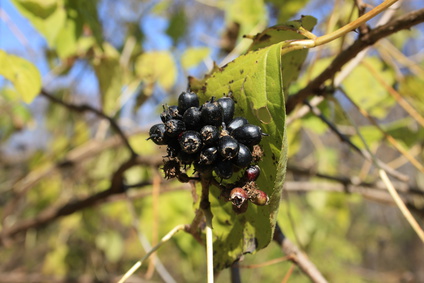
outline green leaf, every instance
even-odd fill
[[[291,21],[268,28],[252,37],[253,41],[248,50],[257,50],[285,40],[298,39],[305,39],[305,37],[297,32],[300,26],[311,32],[313,28],[316,25],[317,21],[313,16],[303,16],[300,20]],[[306,58],[308,52],[308,48],[303,50],[298,50],[282,55],[282,64],[283,68],[282,72],[284,88],[284,92],[286,93],[290,83],[298,78],[301,67]]]
[[[40,33],[44,36],[48,43],[51,48],[55,45],[56,39],[66,20],[66,13],[63,0],[12,0],[12,2],[23,16],[25,16]]]
[[[277,0],[266,0],[266,2],[272,3],[276,10],[277,8],[279,13],[278,18],[278,22],[284,22],[291,18],[306,5],[306,3],[310,2],[307,0],[287,0],[283,1]]]
[[[0,70],[0,74],[13,83],[14,86],[21,96],[22,100],[27,103],[30,103],[39,93],[42,85],[41,76],[37,68],[30,62],[20,57],[13,55],[11,55],[1,50],[0,51],[0,66],[2,66]]]
[[[187,69],[196,66],[200,63],[206,58],[210,55],[210,49],[206,47],[193,47],[195,48],[190,48],[186,49],[181,58],[181,63],[183,68]]]
[[[374,74],[366,67],[361,64],[355,68],[343,82],[343,86],[353,101],[367,111],[373,116],[377,118],[383,118],[387,115],[389,108],[395,104],[395,100],[390,96],[385,88],[380,84],[378,80],[374,78]],[[381,59],[374,57],[365,59],[365,62],[375,69],[388,85],[392,85],[395,81],[395,77],[393,71],[385,67]]]
[[[177,71],[175,63],[172,54],[168,51],[153,51],[144,53],[137,58],[135,65],[135,69],[136,75],[146,83],[148,88],[149,86],[151,91],[145,90],[146,95],[150,95],[153,90],[153,87],[156,82],[163,88],[166,90],[170,90],[175,83],[177,75]]]
[[[172,13],[172,14],[169,20],[169,24],[166,32],[172,39],[175,46],[181,38],[186,34],[187,34],[187,17],[185,12],[183,9],[179,9]]]
[[[243,35],[250,33],[255,29],[257,30],[258,27],[265,27],[267,16],[266,8],[265,3],[261,0],[235,0],[228,3],[224,1],[220,2],[221,7],[226,13],[226,22],[230,23],[234,22],[240,25],[239,39]]]
[[[245,253],[252,253],[267,246],[272,238],[285,172],[287,152],[285,129],[285,101],[282,86],[281,49],[284,43],[279,43],[241,56],[208,77],[200,91],[199,95],[205,100],[213,96],[219,97],[231,91],[234,98],[237,102],[236,115],[245,117],[253,124],[260,125],[265,133],[270,134],[261,141],[264,152],[264,159],[258,163],[263,172],[257,181],[259,188],[267,193],[270,198],[270,204],[266,206],[256,206],[251,204],[245,214],[236,215],[233,211],[230,203],[220,198],[220,189],[211,186],[210,200],[213,217],[214,249],[215,257],[214,268],[221,269],[227,267]]]
[[[104,51],[100,50],[100,48],[95,48],[95,53],[97,51],[96,58],[101,58],[93,60],[93,65],[98,81],[101,94],[101,98],[103,108],[106,113],[110,114],[117,110],[118,99],[121,93],[121,90],[123,78],[123,73],[119,63],[119,54],[117,50],[112,46],[105,43],[103,46]]]

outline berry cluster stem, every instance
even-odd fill
[[[210,208],[209,194],[209,190],[211,185],[212,175],[206,174],[201,174],[200,177],[201,181],[202,191],[200,206],[205,216],[206,220],[206,241],[207,263],[207,283],[214,283],[213,260],[213,240],[212,225],[212,221],[213,215]]]

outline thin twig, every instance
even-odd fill
[[[378,163],[374,155],[372,155],[368,145],[364,138],[361,134],[357,125],[350,119],[355,128],[358,135],[367,149],[371,156],[373,164],[379,169],[379,173],[380,177],[386,186],[387,189],[393,198],[398,207],[410,225],[424,243],[424,232],[401,199],[398,194],[386,173]]]
[[[406,206],[400,197],[384,170],[380,169],[379,170],[379,174],[382,180],[385,184],[390,194],[393,198],[400,210],[411,226],[422,241],[424,244],[424,232],[416,220]]]
[[[179,225],[174,228],[160,240],[158,244],[151,249],[144,257],[133,265],[124,275],[118,282],[118,283],[122,283],[124,282],[132,276],[143,263],[150,256],[156,251],[165,243],[171,239],[178,231],[183,230],[185,229],[186,225]]]
[[[323,283],[327,281],[313,263],[293,244],[290,240],[286,238],[277,222],[274,233],[273,240],[278,243],[282,250],[285,254],[291,257],[290,260],[299,267],[302,272],[312,281],[318,283]]]
[[[424,9],[413,11],[390,22],[374,29],[365,35],[359,38],[349,47],[339,54],[325,70],[313,80],[309,82],[307,86],[302,89],[296,94],[289,97],[286,106],[286,111],[288,115],[292,112],[296,105],[301,104],[306,98],[322,88],[322,87],[327,80],[332,78],[347,62],[356,57],[358,53],[367,47],[372,45],[379,40],[399,31],[404,29],[408,29],[424,21]]]
[[[84,112],[92,112],[97,116],[108,121],[113,130],[119,135],[126,146],[130,152],[132,156],[137,156],[137,154],[132,147],[129,142],[126,136],[120,127],[113,118],[107,115],[103,112],[87,104],[83,104],[77,105],[66,102],[59,99],[55,97],[44,89],[39,93],[51,101],[55,103],[63,106],[70,110],[81,113]]]
[[[345,135],[340,132],[335,125],[328,120],[321,112],[317,107],[310,105],[307,101],[303,101],[310,109],[312,113],[318,117],[338,136],[340,140],[348,144],[351,148],[362,156],[368,161],[372,161],[372,157],[368,151],[362,150],[357,146]],[[407,181],[409,178],[405,175],[387,166],[386,164],[379,160],[377,160],[378,165],[383,168],[393,176],[402,181]]]
[[[341,89],[343,94],[344,94],[344,97],[348,99],[351,104],[366,118],[380,131],[388,142],[397,150],[408,159],[409,162],[416,168],[423,173],[424,173],[424,166],[417,160],[405,149],[398,143],[396,139],[395,139],[385,131],[384,131],[378,123],[375,118],[374,118],[365,110],[352,100],[352,99],[346,92]],[[379,167],[383,167],[382,164],[384,163],[379,163]],[[386,166],[384,169],[387,170]]]

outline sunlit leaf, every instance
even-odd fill
[[[355,68],[343,82],[342,84],[346,91],[353,101],[374,116],[378,118],[382,118],[386,116],[389,108],[395,104],[395,100],[389,95],[387,91],[374,76],[374,75],[368,68],[361,64]],[[386,84],[391,85],[394,83],[395,79],[394,73],[389,69],[385,67],[379,58],[374,57],[372,58],[367,58],[366,63],[373,67],[373,69],[377,71],[379,76],[380,76],[384,79]]]
[[[228,2],[223,1],[220,3],[223,10],[226,11],[226,21],[229,23],[235,22],[240,25],[240,29],[239,38],[246,34],[252,33],[252,31],[256,29],[265,27],[267,16],[265,3],[261,0],[236,0]]]
[[[56,39],[66,20],[66,13],[63,0],[12,0],[12,2],[17,8],[34,26],[46,39],[50,47],[51,46],[55,46]]]
[[[187,69],[196,66],[209,56],[210,52],[210,49],[206,47],[201,47],[193,48],[195,47],[191,48],[188,48],[183,54],[181,58],[181,63],[183,67],[183,68]]]
[[[264,158],[259,164],[263,172],[257,181],[258,186],[267,193],[270,198],[270,204],[262,207],[251,205],[245,214],[237,215],[233,212],[230,203],[220,199],[220,190],[212,186],[210,198],[213,217],[214,248],[215,254],[215,268],[221,269],[229,266],[244,253],[252,253],[267,246],[271,240],[280,198],[282,184],[285,174],[286,159],[285,114],[284,94],[282,89],[281,52],[282,44],[280,43],[241,56],[207,78],[204,86],[201,90],[201,96],[205,100],[213,96],[219,97],[231,91],[234,98],[237,102],[236,115],[245,117],[253,124],[260,125],[269,136],[263,138],[262,146],[264,151]]]
[[[98,81],[100,89],[101,95],[101,99],[103,108],[106,113],[110,113],[116,111],[119,107],[118,99],[121,93],[121,89],[123,80],[123,73],[119,63],[119,53],[115,48],[108,44],[103,45],[104,52],[98,48],[95,49],[98,54],[98,59],[93,60],[93,65]]]
[[[290,21],[286,23],[277,25],[266,29],[260,33],[256,34],[252,39],[253,41],[248,50],[257,50],[285,40],[296,39],[304,39],[305,37],[298,33],[297,28],[302,27],[311,32],[317,21],[313,16],[302,16],[301,20]],[[298,78],[302,65],[305,60],[308,53],[308,48],[303,50],[296,50],[282,55],[282,70],[284,89],[285,94],[290,84],[290,83]]]
[[[30,62],[18,56],[12,55],[0,50],[0,75],[11,81],[21,97],[24,102],[29,103],[38,95],[41,89],[41,76],[37,68]]]
[[[175,83],[177,75],[177,71],[173,57],[170,52],[166,51],[153,51],[144,53],[137,58],[135,65],[135,70],[138,77],[145,81],[147,85],[153,85],[157,82],[160,86],[166,90],[169,90]]]
[[[308,4],[308,0],[288,0],[284,1],[276,0],[266,0],[266,2],[271,3],[275,9],[277,9],[279,13],[278,16],[278,21],[280,22],[284,22],[293,17],[298,11],[304,7],[307,2]]]

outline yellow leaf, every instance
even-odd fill
[[[175,83],[177,75],[177,72],[174,60],[170,52],[166,51],[154,51],[152,52],[147,52],[139,56],[136,61],[135,69],[137,76],[141,78],[147,85],[151,85],[157,82],[160,86],[166,90],[169,90]]]
[[[13,55],[11,55],[1,50],[0,51],[0,74],[13,83],[14,86],[18,92],[21,96],[24,102],[29,103],[38,95],[41,89],[41,76],[37,68],[30,62],[20,57]]]
[[[198,47],[196,48],[190,48],[185,51],[181,58],[181,63],[183,67],[183,68],[187,69],[196,66],[203,60],[207,57],[208,57],[210,53],[210,49],[206,47]]]

